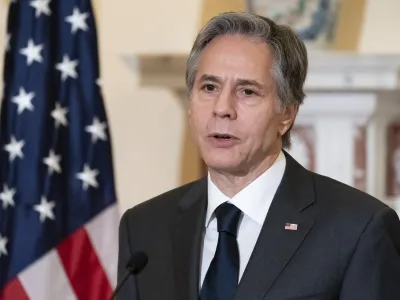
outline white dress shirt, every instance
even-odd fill
[[[200,286],[202,286],[204,279],[210,264],[215,254],[218,240],[217,221],[214,214],[215,209],[221,204],[225,202],[231,203],[240,209],[243,213],[239,221],[237,239],[240,259],[239,280],[240,281],[251,255],[259,235],[271,203],[283,176],[286,164],[286,160],[282,151],[274,164],[265,172],[231,199],[224,194],[217,188],[208,175],[208,207],[207,209],[201,266]]]

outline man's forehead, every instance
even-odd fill
[[[272,68],[268,65],[264,65],[264,67],[249,68],[240,66],[235,66],[233,67],[228,65],[213,63],[208,63],[200,63],[197,70],[196,75],[196,81],[201,82],[205,81],[222,82],[227,82],[227,81],[245,84],[247,83],[248,85],[252,81],[256,82],[260,84],[265,84],[272,79]]]
[[[258,73],[268,71],[272,65],[272,57],[266,47],[259,45],[252,45],[252,42],[243,42],[245,43],[251,43],[247,45],[236,45],[231,42],[226,43],[222,40],[217,44],[206,46],[200,54],[198,62],[198,71],[217,76],[222,76],[222,74],[218,74],[222,69],[225,72],[248,72],[248,75],[242,73],[242,76],[249,77],[253,73]],[[238,43],[242,43],[239,40]]]
[[[236,34],[234,35],[223,35],[215,37],[205,45],[200,54],[200,55],[205,54],[209,52],[219,51],[222,49],[226,51],[239,51],[241,50],[262,52],[266,56],[271,56],[272,52],[272,48],[264,41],[260,40],[260,38],[252,37]]]

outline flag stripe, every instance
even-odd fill
[[[18,278],[15,278],[7,283],[2,291],[1,290],[0,296],[0,300],[29,300],[29,298],[24,289],[24,288]]]
[[[68,277],[62,267],[57,251],[53,250],[48,253],[36,261],[20,274],[19,276],[21,283],[30,299],[35,300],[52,300],[56,299],[71,300],[77,300],[76,296],[70,284]]]
[[[117,281],[117,267],[118,247],[110,247],[110,245],[118,245],[118,225],[120,217],[117,204],[113,204],[102,212],[86,225],[86,231],[90,239],[109,281],[113,288],[115,288]]]
[[[57,248],[60,257],[66,273],[76,294],[78,299],[91,300],[99,300],[106,299],[112,294],[112,289],[98,258],[87,233],[85,229],[81,228],[63,241]]]

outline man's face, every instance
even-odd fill
[[[200,56],[199,64],[191,97],[189,101],[189,113],[192,132],[202,157],[209,168],[218,172],[239,175],[244,175],[266,162],[270,156],[279,153],[282,145],[281,136],[290,126],[296,114],[296,109],[291,107],[280,114],[277,109],[277,97],[275,85],[272,76],[272,52],[267,44],[238,35],[217,37],[209,43]]]

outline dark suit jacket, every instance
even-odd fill
[[[283,179],[273,200],[254,250],[238,288],[236,300],[259,300],[263,299],[280,300],[400,300],[400,224],[397,214],[387,206],[369,195],[331,179],[306,170],[285,152],[287,164]],[[136,300],[136,286],[140,300],[197,300],[199,292],[199,277],[202,239],[207,205],[207,177],[167,192],[126,211],[121,220],[119,240],[119,265],[118,276],[120,281],[124,272],[126,263],[132,253],[139,250],[147,252],[149,259],[148,265],[135,279],[131,277],[120,291],[119,300]],[[298,224],[298,231],[284,230],[285,222]]]

